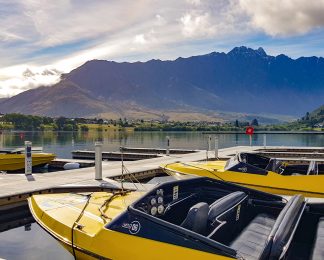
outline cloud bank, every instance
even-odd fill
[[[0,14],[1,18],[0,39],[0,97],[10,96],[37,86],[54,84],[59,80],[60,72],[68,72],[90,59],[105,59],[123,61],[147,60],[152,58],[171,59],[181,56],[190,56],[216,50],[221,51],[228,50],[237,45],[264,46],[271,46],[270,50],[282,50],[284,46],[291,46],[286,50],[297,53],[311,48],[300,44],[292,43],[290,39],[294,37],[302,37],[315,31],[320,31],[324,24],[324,0],[285,0],[281,1],[273,0],[175,0],[112,0],[108,1],[100,0],[58,0],[54,2],[43,0],[0,0]],[[320,33],[315,40],[321,43],[324,34]]]
[[[7,75],[0,78],[0,87],[1,93],[0,97],[7,97],[21,93],[23,91],[39,86],[48,86],[59,82],[62,72],[55,69],[37,67],[32,69],[28,68],[24,70],[24,66],[22,67],[18,67],[8,68],[0,71],[0,75]],[[23,70],[19,75],[17,72]]]
[[[240,4],[242,8],[247,14],[250,17],[252,26],[259,29],[272,36],[280,36],[285,37],[298,34],[304,34],[314,29],[319,28],[324,26],[324,0],[284,0],[280,1],[274,0],[240,0]]]

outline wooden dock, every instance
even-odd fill
[[[104,151],[102,153],[102,159],[110,161],[120,161],[123,155],[123,160],[128,161],[134,161],[155,158],[160,157],[167,154],[167,149],[157,148],[139,148],[123,147],[123,153],[119,152],[110,152]],[[76,150],[72,151],[72,155],[73,159],[80,159],[95,160],[95,152],[87,150]],[[169,149],[169,154],[174,155],[194,153],[198,150],[178,149]]]
[[[29,196],[33,194],[46,193],[54,192],[58,190],[67,192],[74,189],[77,185],[91,186],[95,189],[101,190],[111,186],[113,182],[116,186],[118,183],[112,181],[121,179],[121,162],[113,161],[103,161],[102,166],[103,180],[99,181],[94,180],[95,172],[95,167],[83,168],[72,170],[29,175],[21,174],[0,174],[0,205],[7,205],[23,201]],[[130,177],[138,179],[145,179],[160,175],[162,171],[158,168],[162,164],[174,163],[179,161],[186,162],[206,160],[206,151],[199,150],[192,153],[180,154],[161,155],[158,157],[136,161],[132,161],[124,162],[127,171],[124,177]],[[239,146],[219,149],[218,154],[219,158],[227,158],[240,152],[257,152],[264,149],[264,147],[256,146],[252,147],[246,146]],[[290,148],[284,147],[267,147],[267,151],[271,152],[272,150],[279,151]],[[214,151],[210,151],[208,154],[209,159],[213,159],[214,155]],[[297,151],[303,151],[303,147],[299,148],[291,148],[291,149],[301,149]],[[309,148],[315,151],[317,148]]]
[[[94,167],[83,168],[72,170],[45,173],[41,174],[35,174],[27,176],[24,174],[0,174],[0,206],[24,200],[29,196],[33,194],[53,192],[53,188],[65,185],[84,185],[89,184],[101,187],[103,184],[108,183],[113,179],[121,179],[121,162],[113,161],[103,161],[102,167],[103,177],[104,177],[102,181],[94,181],[95,171]],[[124,163],[129,173],[137,179],[152,177],[159,175],[160,171],[158,167],[162,164],[172,163],[179,161],[187,162],[194,161],[198,161],[206,159],[206,151],[202,151],[201,150],[193,153],[165,156],[137,161],[130,161]],[[256,149],[256,147],[232,147],[219,150],[219,157],[226,158],[230,154],[234,154],[238,152],[247,151],[252,151]],[[209,154],[209,158],[213,158],[214,153],[210,150]]]
[[[167,149],[159,148],[141,148],[127,147],[123,147],[123,151],[124,151],[128,153],[138,153],[157,154],[165,154],[167,153]],[[169,154],[184,154],[193,153],[197,151],[198,150],[182,149],[169,149]]]
[[[103,150],[102,154],[102,158],[103,160],[114,161],[120,161],[123,155],[123,157],[124,161],[134,161],[148,159],[160,157],[161,155],[149,153],[136,153],[124,152],[123,154],[119,152],[104,152]],[[73,159],[81,159],[94,160],[95,158],[95,153],[94,151],[80,150],[75,150],[77,151],[72,151],[72,155]]]

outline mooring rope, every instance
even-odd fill
[[[71,239],[72,249],[73,255],[75,260],[77,259],[76,257],[74,245],[74,230],[75,226],[79,223],[78,222],[81,218],[84,212],[90,201],[91,197],[93,193],[91,193],[87,195],[83,195],[87,197],[87,200],[83,208],[78,217],[75,221],[72,226],[71,235]]]

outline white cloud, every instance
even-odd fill
[[[273,36],[287,36],[307,33],[313,29],[324,26],[324,0],[284,0],[280,1],[276,0],[240,0],[240,4],[242,8],[251,18],[251,23],[254,27],[262,30],[266,33]]]
[[[121,61],[145,60],[154,58],[171,59],[180,56],[189,56],[213,51],[217,44],[222,45],[218,50],[230,49],[235,44],[240,46],[247,35],[252,35],[260,29],[271,35],[286,35],[304,33],[323,24],[323,0],[282,0],[279,5],[277,0],[166,0],[162,1],[154,0],[91,0],[59,0],[55,1],[41,0],[0,0],[0,15],[1,19],[0,36],[0,96],[12,95],[29,88],[56,83],[59,78],[60,73],[53,70],[68,72],[78,66],[91,59],[107,59]],[[201,49],[204,44],[208,42],[208,49]]]
[[[196,5],[197,6],[201,4],[201,0],[187,0],[187,2],[193,5]]]
[[[189,37],[206,36],[212,35],[214,32],[214,28],[215,27],[211,26],[209,14],[205,13],[201,15],[196,15],[192,13],[188,13],[183,16],[182,16],[180,20],[183,26],[182,31],[184,35]]]
[[[43,67],[31,68],[27,68],[26,70],[24,66],[16,66],[3,69],[0,70],[0,98],[18,94],[28,89],[34,88],[40,86],[46,86],[51,85],[57,83],[60,79],[61,72],[55,69]]]
[[[146,41],[144,34],[139,34],[135,36],[134,42],[136,43],[143,44],[147,43],[147,39]]]
[[[188,0],[191,5],[188,11],[181,16],[180,20],[183,36],[197,38],[209,38],[213,37],[216,38],[230,35],[235,33],[239,35],[248,32],[246,15],[238,4],[236,0],[221,0],[217,1],[209,0],[204,1]]]
[[[165,17],[161,16],[160,14],[156,14],[155,19],[156,17],[156,25],[161,26],[166,25],[167,21],[166,21]]]
[[[57,75],[43,75],[44,68],[55,68],[63,72],[67,72],[91,59],[105,59],[124,60],[162,58],[175,58],[193,50],[183,47],[181,52],[178,42],[183,45],[188,39],[191,41],[215,38],[223,36],[234,31],[229,27],[236,28],[238,14],[233,14],[232,2],[236,0],[204,0],[181,0],[177,1],[169,0],[162,1],[152,0],[112,0],[108,1],[96,0],[91,1],[79,0],[58,0],[54,2],[43,0],[13,0],[9,2],[5,0],[0,0],[0,16],[3,17],[0,30],[0,57],[0,68],[0,96],[12,95],[29,88],[41,85],[49,85],[57,81]],[[33,78],[25,78],[21,75],[27,68],[41,73]],[[14,74],[6,73],[13,68],[18,71]]]

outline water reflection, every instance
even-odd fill
[[[73,256],[67,251],[53,238],[42,229],[37,223],[31,223],[24,226],[16,228],[0,233],[0,258],[4,259],[13,260],[41,260],[45,259],[50,260],[72,260]]]
[[[151,147],[166,148],[166,136],[170,136],[170,148],[207,149],[208,134],[203,134],[199,132],[135,132],[113,131],[102,132],[90,131],[88,132],[20,132],[4,133],[0,135],[0,147],[12,147],[23,146],[25,140],[33,141],[33,146],[42,146],[45,151],[56,153],[60,157],[67,158],[71,158],[71,151],[78,149],[89,149],[94,150],[94,141],[103,141],[103,150],[110,151],[118,150],[120,146],[139,147]],[[324,135],[312,134],[267,134],[267,145],[273,145],[280,146],[284,145],[291,146],[324,146]],[[220,148],[241,145],[249,145],[249,137],[243,134],[218,134]],[[252,139],[253,145],[263,145],[263,134],[255,134]],[[214,142],[214,137],[211,141]]]

